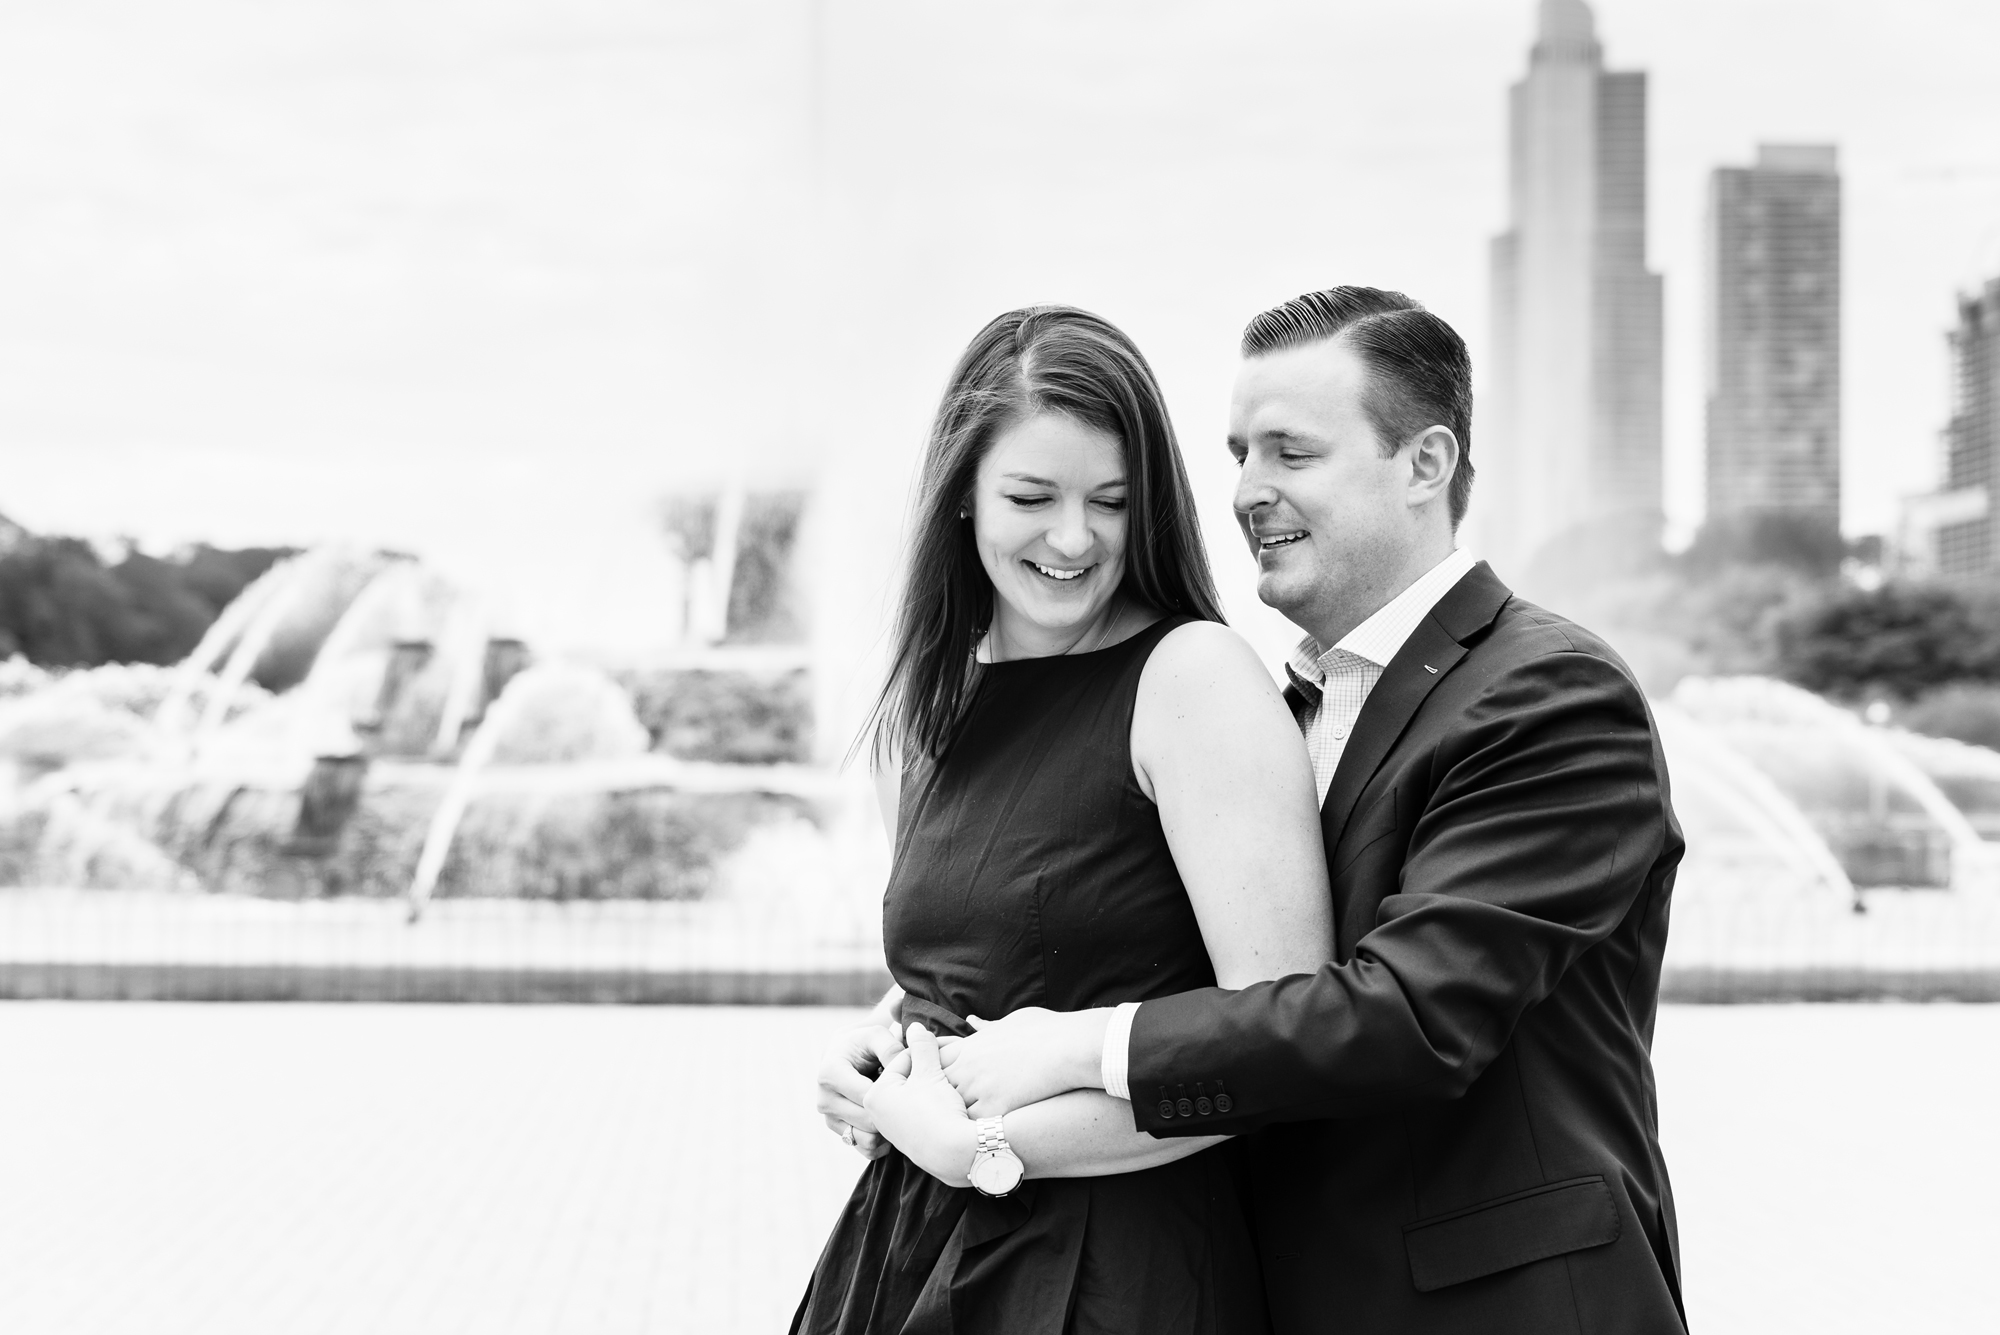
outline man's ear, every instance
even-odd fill
[[[1411,472],[1406,502],[1411,509],[1418,509],[1445,495],[1458,466],[1460,447],[1454,432],[1441,424],[1427,428],[1414,437],[1408,446]]]

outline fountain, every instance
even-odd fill
[[[1850,880],[1860,884],[1981,888],[1992,881],[1993,863],[1977,831],[1928,774],[1891,741],[1889,733],[1800,688],[1762,678],[1688,679],[1678,685],[1671,702],[1677,713],[1709,739],[1750,763],[1842,860]]]
[[[1655,706],[1689,850],[1675,889],[1667,957],[1672,994],[1690,999],[1874,996],[1988,996],[2000,974],[2000,911],[1995,911],[1996,855],[1935,775],[1978,772],[2000,797],[2000,754],[1952,744],[1939,745],[1866,722],[1829,702],[1781,682],[1755,678],[1687,679]]]
[[[283,561],[242,592],[177,669],[158,669],[158,704],[112,709],[104,744],[58,756],[0,794],[0,897],[0,990],[26,966],[96,968],[122,951],[208,973],[255,967],[265,983],[211,982],[172,995],[248,995],[266,987],[331,988],[395,987],[395,995],[511,995],[513,984],[452,982],[491,974],[577,996],[741,996],[858,997],[881,983],[870,886],[880,881],[871,809],[854,780],[812,765],[804,650],[787,645],[713,647],[727,609],[772,604],[772,557],[708,551],[703,560],[761,581],[748,599],[715,588],[697,642],[655,664],[615,672],[536,657],[477,597],[406,556],[320,549]],[[124,668],[34,679],[0,705],[0,766],[6,766],[9,709],[33,720]],[[796,520],[736,491],[706,503],[717,540]],[[310,983],[314,969],[337,968],[345,982]],[[802,967],[839,981],[800,983]]]
[[[1845,869],[1804,813],[1761,771],[1676,707],[1663,703],[1655,706],[1655,715],[1671,765],[1684,821],[1688,815],[1688,796],[1713,793],[1720,797],[1725,818],[1743,823],[1752,838],[1808,882],[1851,903],[1855,892]]]

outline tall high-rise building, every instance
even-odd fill
[[[1963,518],[1941,524],[1936,530],[1935,559],[1938,572],[1949,577],[1985,575],[2000,571],[2000,543],[1996,543],[1995,491],[2000,488],[2000,277],[1987,282],[1980,293],[1959,298],[1959,326],[1949,335],[1954,364],[1952,417],[1946,432],[1945,494],[1968,502],[1957,507]]]
[[[1834,146],[1760,146],[1755,167],[1717,169],[1711,174],[1708,217],[1707,510],[1710,523],[1741,525],[1776,517],[1822,531],[1836,553],[1840,505],[1840,288],[1841,194]]]
[[[1492,243],[1493,345],[1473,453],[1479,472],[1480,545],[1506,576],[1519,579],[1567,559],[1657,548],[1662,524],[1661,433],[1662,308],[1660,278],[1646,268],[1646,75],[1605,70],[1591,10],[1583,0],[1540,0],[1539,30],[1526,77],[1510,89],[1510,230]]]

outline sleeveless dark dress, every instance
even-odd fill
[[[897,844],[883,912],[890,971],[908,994],[902,1017],[951,1034],[966,1034],[965,1014],[998,1017],[1028,1004],[1066,1011],[1142,1000],[1215,984],[1212,968],[1157,814],[1132,773],[1129,738],[1140,674],[1158,641],[1188,618],[1170,618],[1098,652],[985,665],[960,732],[938,765],[905,775]],[[1000,1200],[946,1186],[893,1150],[867,1166],[824,1250],[791,1328],[797,1335],[1263,1335],[1269,1328],[1247,1207],[1239,1142],[1228,1142],[1165,1166],[1112,1176],[1031,1180]]]

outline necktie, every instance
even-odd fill
[[[1306,725],[1309,716],[1321,706],[1323,695],[1322,688],[1297,672],[1288,662],[1285,666],[1288,683],[1282,693],[1298,725],[1303,729]]]

